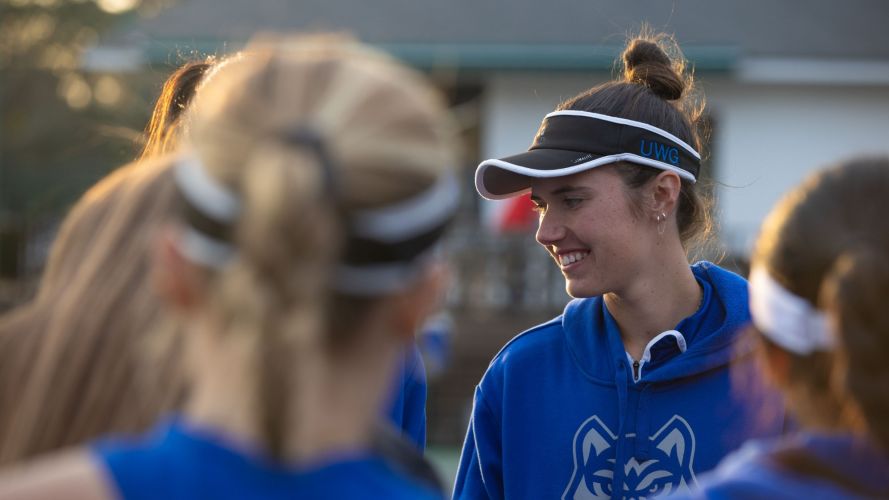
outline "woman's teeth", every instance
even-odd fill
[[[590,252],[571,252],[569,253],[560,255],[559,260],[562,266],[566,266],[584,259]]]

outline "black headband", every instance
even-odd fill
[[[520,194],[529,189],[533,178],[562,177],[616,162],[625,161],[674,172],[691,182],[696,182],[700,169],[700,155],[696,150],[674,135],[652,125],[631,120],[583,111],[566,110],[550,113],[545,117],[540,132],[529,150],[525,153],[499,159],[490,159],[481,163],[476,172],[476,187],[481,195],[490,199],[501,199]]]
[[[424,264],[428,258],[435,255],[438,243],[454,218],[459,204],[459,185],[451,174],[442,177],[431,187],[412,198],[379,208],[350,212],[347,217],[348,227],[344,253],[335,278],[337,290],[358,295],[374,295],[398,290],[409,281]]]
[[[396,291],[412,277],[428,255],[433,254],[437,243],[455,216],[459,198],[459,187],[453,176],[445,175],[425,191],[412,198],[378,208],[345,212],[346,238],[344,252],[334,279],[333,288],[344,293],[363,295],[375,295]],[[181,243],[183,252],[194,261],[213,267],[221,267],[233,256],[232,231],[241,209],[240,201],[236,195],[209,175],[196,157],[184,157],[175,167],[176,182],[185,204],[184,220],[187,224]],[[327,192],[335,191],[335,181],[330,160],[319,136],[302,132],[287,135],[287,140],[294,144],[307,146],[317,154],[323,170]]]
[[[234,234],[234,226],[241,204],[237,196],[208,175],[202,164],[195,157],[184,157],[176,167],[176,183],[183,202],[182,217],[189,229],[188,240],[190,257],[206,265],[218,266],[227,261],[233,253],[231,246]],[[332,163],[319,133],[310,127],[298,126],[285,131],[281,136],[284,141],[297,147],[305,148],[317,158],[321,170],[323,189],[332,199],[336,200],[336,188]]]

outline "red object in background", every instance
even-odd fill
[[[495,227],[499,232],[506,233],[527,232],[535,228],[538,218],[537,213],[533,210],[534,206],[530,198],[530,192],[526,194],[508,199],[501,202],[503,205],[499,210]]]

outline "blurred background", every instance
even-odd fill
[[[460,223],[449,239],[456,275],[447,306],[419,338],[429,369],[428,433],[430,454],[450,481],[465,430],[474,387],[494,353],[513,335],[559,313],[567,300],[560,273],[532,240],[536,219],[525,200],[489,203],[475,197],[471,174],[480,159],[526,150],[543,116],[563,100],[614,75],[616,58],[626,39],[646,25],[676,35],[706,95],[711,133],[706,155],[706,180],[716,202],[719,240],[699,254],[744,272],[747,254],[761,220],[781,193],[814,169],[854,153],[889,152],[889,3],[884,0],[745,0],[601,0],[249,0],[0,0],[0,312],[28,298],[33,292],[58,224],[73,201],[98,179],[136,156],[151,107],[167,74],[187,60],[237,51],[257,31],[345,31],[388,51],[428,74],[449,100],[461,123],[466,155],[461,166],[466,193]]]

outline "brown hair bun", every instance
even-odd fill
[[[636,38],[629,43],[622,55],[624,66],[624,79],[628,82],[641,84],[649,88],[658,96],[666,100],[677,100],[681,98],[686,87],[686,82],[682,76],[683,65],[681,61],[674,63],[665,51],[656,41],[643,38]]]

